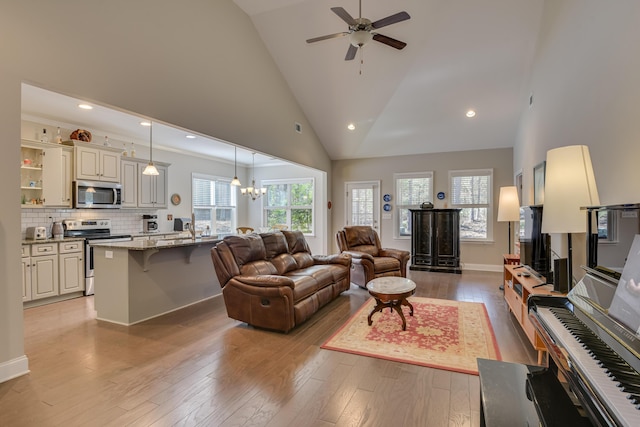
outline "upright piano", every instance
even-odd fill
[[[480,374],[483,425],[606,426],[640,426],[640,289],[630,288],[636,282],[625,280],[626,266],[619,284],[615,278],[584,266],[586,274],[566,297],[552,296],[531,296],[528,301],[528,311],[531,320],[546,346],[550,357],[547,368],[482,360],[478,361]],[[639,291],[635,295],[627,291],[621,292],[620,286]],[[485,413],[490,402],[494,402],[490,414]],[[526,404],[516,401],[519,392]],[[635,273],[640,273],[640,264]]]

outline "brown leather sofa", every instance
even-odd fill
[[[387,276],[393,276],[406,277],[406,267],[411,254],[407,251],[387,248],[382,248],[377,232],[369,226],[347,226],[338,232],[336,237],[339,250],[344,254],[349,254],[352,258],[352,266],[351,281],[364,289],[367,283],[375,278]]]
[[[256,327],[287,332],[309,318],[322,307],[350,288],[350,273],[351,257],[347,254],[339,254],[324,256],[312,255],[301,231],[274,231],[269,233],[227,236],[210,251],[216,274],[220,283],[227,311],[229,317]]]

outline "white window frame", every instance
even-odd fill
[[[411,239],[411,228],[404,235],[400,229],[400,213],[402,209],[419,209],[422,202],[429,202],[433,203],[434,183],[434,175],[433,171],[422,171],[424,172],[400,173],[394,173],[393,175],[396,198],[395,200],[392,199],[395,205],[393,210],[394,232],[394,239]],[[401,192],[400,185],[400,181],[409,178],[426,178],[430,180],[430,194],[428,194],[428,200],[423,200],[416,204],[401,204],[400,196]]]
[[[286,224],[289,230],[291,230],[291,210],[295,208],[311,208],[311,233],[302,233],[306,236],[315,236],[315,223],[316,225],[315,215],[316,191],[315,178],[311,177],[305,177],[303,178],[276,179],[262,180],[261,186],[266,188],[270,185],[278,185],[285,184],[289,185],[294,184],[311,183],[313,199],[311,205],[303,206],[294,206],[290,205],[271,208],[267,206],[268,191],[263,197],[262,208],[263,212],[261,218],[261,226],[267,226],[267,211],[271,209],[286,209]]]
[[[231,206],[220,206],[220,208],[228,209],[232,209],[232,221],[230,233],[234,233],[237,226],[237,192],[236,187],[231,186],[231,179],[227,177],[223,177],[199,173],[192,173],[191,180],[191,212],[194,212],[196,208],[199,209],[203,209],[203,206],[195,206],[193,194],[194,186],[194,179],[208,180],[214,182],[225,183],[230,186]],[[210,207],[212,211],[212,215],[211,234],[217,234],[215,225],[216,217],[216,211],[217,207],[215,204]]]
[[[618,217],[619,215],[617,210],[610,209],[603,211],[596,211],[596,229],[598,233],[598,243],[618,243],[618,238],[617,234],[618,228]],[[607,235],[601,238],[599,231],[599,215],[606,215],[607,219]]]
[[[463,238],[461,233],[460,236],[460,240],[468,242],[493,242],[494,205],[493,198],[493,169],[472,169],[468,170],[453,170],[449,171],[449,191],[451,203],[450,207],[455,209],[476,208],[487,208],[487,228],[486,232],[487,234],[485,238]],[[453,179],[459,177],[465,177],[468,176],[489,176],[488,190],[488,204],[458,204],[454,203]]]

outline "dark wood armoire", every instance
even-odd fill
[[[461,273],[460,262],[460,244],[459,219],[460,209],[411,209],[411,228],[412,232],[411,259],[410,269],[453,273]]]

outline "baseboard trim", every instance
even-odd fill
[[[0,383],[5,382],[12,379],[29,373],[30,371],[28,365],[28,359],[26,355],[13,359],[3,363],[0,363]]]
[[[465,263],[462,267],[463,271],[468,270],[478,271],[497,272],[502,272],[504,268],[503,264],[498,265],[484,264],[469,264]]]

